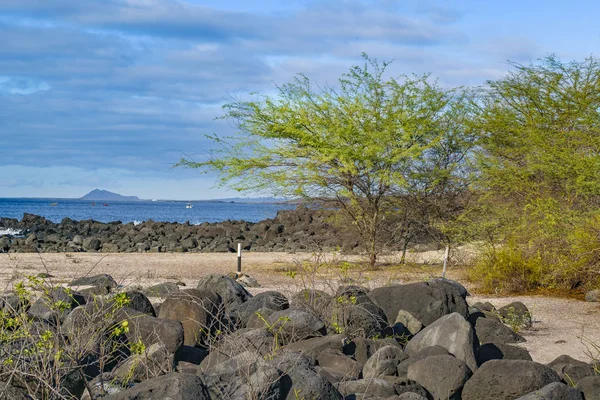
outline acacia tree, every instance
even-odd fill
[[[349,219],[373,265],[385,244],[395,240],[394,234],[407,231],[408,218],[403,222],[398,216],[417,204],[400,201],[416,194],[436,190],[459,177],[467,143],[465,123],[469,110],[465,90],[440,88],[428,75],[393,78],[383,77],[389,63],[381,63],[364,55],[364,66],[354,66],[340,78],[337,87],[320,87],[312,84],[308,77],[300,75],[289,83],[279,87],[276,96],[256,96],[253,100],[232,102],[224,106],[226,113],[222,118],[233,122],[238,132],[232,137],[209,136],[223,146],[206,161],[181,160],[180,165],[219,173],[221,183],[240,191],[269,192],[287,196],[299,196],[334,203],[334,208]],[[437,157],[444,151],[452,153]]]
[[[592,57],[580,62],[565,63],[550,55],[536,64],[526,65],[512,64],[513,69],[505,78],[488,83],[478,123],[482,133],[479,150],[480,176],[477,186],[480,197],[477,207],[471,214],[473,225],[495,245],[489,254],[489,262],[481,264],[478,278],[484,278],[489,287],[520,290],[543,286],[573,288],[596,281],[600,276],[600,215],[598,211],[600,204],[600,62]]]

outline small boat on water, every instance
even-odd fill
[[[186,209],[190,209],[193,208],[193,204],[189,203],[186,205]]]
[[[110,205],[106,203],[103,204],[104,207],[108,207]]]
[[[95,206],[96,204],[95,203],[91,203],[91,206]]]
[[[50,203],[50,206],[54,206],[52,207],[58,206],[58,203],[56,202],[52,202],[54,203]]]

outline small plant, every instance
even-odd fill
[[[281,333],[284,329],[286,324],[290,321],[290,317],[279,317],[276,321],[271,324],[259,313],[261,312],[255,312],[255,315],[264,323],[266,328],[273,336],[273,355],[279,347],[280,343],[280,337]]]
[[[146,346],[145,345],[141,340],[142,339],[139,339],[135,342],[130,344],[130,348],[131,354],[135,354],[140,355],[144,354],[146,350]]]
[[[118,293],[109,301],[90,299],[86,305],[78,310],[76,319],[69,321],[62,319],[72,309],[78,305],[78,295],[68,288],[55,285],[47,277],[30,275],[12,285],[12,301],[4,303],[0,313],[0,381],[23,388],[31,398],[38,398],[47,400],[60,399],[69,399],[76,395],[64,384],[77,375],[83,377],[88,370],[106,371],[112,369],[115,363],[132,353],[137,354],[145,351],[145,345],[138,341],[125,348],[125,335],[129,332],[130,324],[127,320],[121,321],[118,317],[120,310],[129,303],[129,299],[125,293]],[[53,324],[42,325],[29,314],[31,304],[39,304],[54,320]],[[0,398],[4,389],[0,387]]]
[[[517,311],[514,307],[509,307],[507,311],[507,315],[503,318],[503,322],[511,328],[515,333],[519,333],[522,329],[527,327],[531,325],[532,317],[531,313],[529,312],[522,313]]]
[[[297,274],[297,272],[293,270],[289,270],[285,272],[285,276],[287,276],[293,279],[295,279]]]

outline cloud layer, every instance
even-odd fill
[[[431,72],[447,85],[476,85],[503,75],[506,70],[505,60],[530,61],[552,51],[572,58],[588,56],[586,45],[550,49],[548,39],[556,31],[549,23],[555,16],[546,11],[520,19],[523,29],[511,14],[502,14],[508,7],[524,11],[522,4],[508,0],[500,9],[483,9],[478,1],[457,2],[450,8],[437,1],[355,0],[268,2],[165,0],[0,0],[0,172],[0,196],[47,196],[81,187],[83,193],[96,186],[111,189],[133,184],[148,197],[164,197],[157,188],[159,184],[182,198],[218,197],[224,192],[208,191],[212,177],[204,177],[181,191],[174,190],[182,179],[193,179],[189,172],[170,170],[182,153],[204,153],[211,145],[202,134],[228,132],[228,125],[213,119],[220,114],[220,105],[230,97],[254,91],[269,92],[301,71],[320,83],[333,83],[364,52],[384,60],[394,59],[392,73]],[[68,184],[48,178],[68,174]],[[593,3],[585,11],[593,14]]]

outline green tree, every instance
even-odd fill
[[[542,286],[572,288],[592,283],[598,276],[600,215],[600,64],[593,56],[581,62],[564,63],[551,55],[536,64],[526,65],[512,64],[513,69],[504,79],[488,82],[478,123],[482,133],[480,144],[480,177],[476,189],[480,195],[479,204],[466,217],[493,246],[486,254],[486,259],[475,272],[478,277],[483,277],[488,286],[509,290],[531,289]]]
[[[419,206],[407,200],[417,194],[437,191],[459,177],[465,153],[465,123],[469,111],[465,90],[440,88],[428,75],[393,78],[383,77],[389,63],[381,63],[364,55],[364,66],[355,66],[340,78],[336,88],[315,86],[305,75],[299,75],[291,82],[279,87],[276,97],[256,95],[253,100],[232,102],[224,106],[226,113],[222,118],[234,123],[238,133],[232,137],[210,136],[214,141],[223,145],[209,160],[198,162],[183,158],[179,165],[219,173],[221,183],[241,191],[274,193],[332,202],[345,218],[349,218],[358,235],[372,265],[385,244],[395,240],[395,235],[402,231],[406,239],[410,237],[408,217],[404,222],[399,216],[409,211],[408,206]]]

